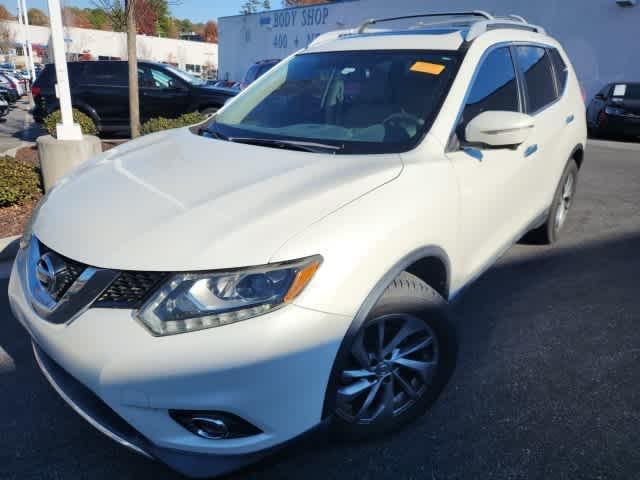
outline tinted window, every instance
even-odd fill
[[[85,74],[86,82],[92,84],[110,86],[128,86],[128,68],[126,63],[120,62],[86,62],[86,72]]]
[[[54,65],[48,63],[38,76],[34,85],[46,88],[52,88],[56,82],[57,78]],[[72,87],[81,82],[85,66],[85,62],[79,63],[70,62],[67,64],[70,84]]]
[[[494,50],[486,57],[479,69],[465,105],[458,131],[459,138],[463,138],[463,133],[466,126],[474,117],[485,111],[493,110],[519,112],[519,104],[518,89],[515,71],[509,48],[504,47]]]
[[[551,60],[546,49],[541,47],[523,46],[515,47],[517,60],[523,72],[527,89],[527,113],[533,113],[544,108],[555,100],[557,97],[551,65]]]
[[[568,77],[568,68],[557,49],[550,49],[549,51],[552,62],[555,70],[559,93],[562,94],[565,89]]]

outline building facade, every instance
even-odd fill
[[[137,35],[137,54],[138,59],[172,64],[184,70],[200,75],[217,71],[218,61],[218,44]],[[65,28],[65,40],[68,57],[73,60],[81,59],[88,60],[127,60],[126,33],[74,28]],[[0,25],[9,41],[5,40],[5,45],[13,44],[5,54],[5,61],[22,66],[26,63],[22,51],[22,43],[24,39],[23,30],[17,22],[5,21]],[[43,63],[47,61],[50,32],[49,27],[29,26],[29,33],[37,62]]]
[[[640,63],[638,53],[640,30],[640,5],[623,7],[614,0],[458,0],[354,0],[336,3],[271,11],[257,14],[226,17],[219,19],[220,62],[219,77],[240,80],[251,63],[264,59],[277,58],[281,59],[305,46],[321,33],[353,27],[370,18],[417,14],[429,12],[456,11],[481,9],[497,15],[516,14],[524,16],[530,23],[539,24],[562,43],[572,60],[586,94],[591,97],[606,83],[612,81],[640,81]]]

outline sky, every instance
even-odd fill
[[[180,18],[187,18],[195,22],[204,22],[211,19],[238,14],[241,6],[244,0],[175,0],[170,2],[170,8],[173,16]],[[88,7],[96,6],[92,0],[63,0],[60,2],[67,6]],[[39,8],[47,13],[47,0],[26,0],[27,8]],[[17,0],[0,0],[0,4],[3,4],[11,11],[17,10]],[[280,8],[280,0],[271,1],[273,8]]]

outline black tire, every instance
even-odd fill
[[[397,324],[395,332],[393,322],[409,319],[416,325],[421,321],[434,340],[431,346],[410,355],[425,355],[417,360],[425,361],[428,357],[432,361],[437,358],[436,366],[430,371],[428,379],[421,384],[420,395],[413,398],[405,391],[404,398],[410,400],[405,406],[399,406],[397,413],[392,407],[391,414],[382,414],[373,420],[364,421],[351,416],[341,401],[343,388],[356,380],[345,380],[344,371],[351,372],[356,359],[353,353],[349,354],[343,365],[336,369],[337,378],[332,379],[338,384],[332,426],[333,432],[341,439],[361,439],[383,434],[395,430],[422,415],[437,398],[451,376],[455,366],[457,354],[457,338],[455,329],[449,317],[446,302],[434,289],[412,274],[403,271],[385,291],[352,341],[351,352],[359,335],[363,335],[371,328],[377,328],[377,323],[382,321],[387,322],[388,333],[387,337],[392,343],[401,328]],[[396,404],[396,398],[402,399],[404,388],[396,376],[411,375],[412,370],[400,371],[403,367],[393,366],[396,370],[382,379],[378,378],[381,383],[380,392],[392,381],[396,383],[390,387],[401,389],[397,396],[392,394],[394,409]],[[420,341],[421,332],[412,334],[397,345],[398,353],[405,341]],[[422,375],[416,373],[414,378],[405,382],[411,382],[408,387],[417,389],[421,381],[416,378]],[[363,405],[368,400],[360,398],[353,401],[361,401]],[[379,362],[373,369],[378,368],[384,362]],[[383,398],[379,404],[385,404]],[[373,358],[368,356],[369,362]],[[417,358],[408,356],[413,360]]]
[[[549,211],[547,218],[544,224],[538,228],[529,232],[525,238],[526,241],[537,244],[552,244],[556,242],[562,229],[565,224],[566,216],[569,212],[569,210],[573,203],[578,179],[578,167],[573,157],[567,163],[555,192],[552,204]],[[566,203],[565,192],[564,190],[570,175],[573,179],[571,192],[568,205]],[[563,205],[566,210],[564,219],[558,224],[557,217],[559,208],[563,208]]]

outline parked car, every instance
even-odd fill
[[[239,90],[240,88],[240,83],[238,82],[227,80],[210,80],[208,81],[207,82],[207,86],[210,86],[218,88],[223,88]]]
[[[244,89],[280,62],[280,59],[269,59],[256,62],[249,67],[242,82],[240,83],[239,87],[242,91]]]
[[[170,65],[148,62],[139,62],[140,112],[142,122],[155,117],[173,118],[189,112],[198,111],[208,114],[213,113],[238,92],[205,86],[203,81]],[[74,107],[91,117],[100,132],[128,131],[129,125],[129,100],[127,63],[119,61],[97,61],[93,62],[69,62],[68,67],[72,97]],[[36,106],[33,112],[34,119],[39,122],[52,112],[60,108],[54,87],[56,79],[54,65],[47,65],[35,82],[32,89]]]
[[[127,447],[195,477],[221,474],[263,457],[277,447],[326,423],[343,437],[362,438],[384,435],[418,417],[434,402],[452,374],[457,350],[456,333],[446,306],[525,233],[545,244],[557,241],[572,205],[586,142],[585,109],[575,72],[562,46],[536,25],[475,12],[451,15],[451,24],[443,26],[442,16],[424,16],[419,30],[367,30],[368,22],[354,31],[326,33],[249,87],[203,126],[162,132],[120,145],[88,162],[62,180],[47,194],[24,234],[8,287],[12,310],[31,336],[35,356],[45,376],[66,401],[94,426]]]
[[[587,110],[587,119],[589,131],[592,136],[640,136],[640,82],[616,82],[605,85],[594,97]]]
[[[2,84],[0,78],[0,94],[9,104],[11,106],[15,104],[18,98],[18,94],[15,89],[11,88],[7,85]]]
[[[9,105],[5,98],[0,94],[0,118],[3,118],[7,116],[9,112]]]
[[[7,73],[0,73],[0,83],[9,87],[15,90],[20,98],[26,93],[24,88],[23,83],[16,78],[12,75]]]

